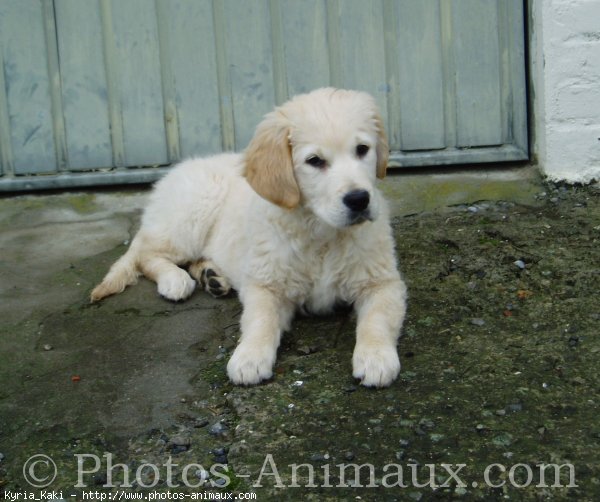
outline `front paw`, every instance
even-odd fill
[[[395,380],[399,373],[400,369],[400,363],[395,344],[390,346],[362,347],[357,346],[354,351],[353,358],[353,376],[361,381],[361,385],[376,387],[383,387],[388,386]]]
[[[272,377],[272,371],[276,357],[276,351],[270,348],[248,346],[242,342],[235,350],[227,365],[227,369],[228,375],[232,383],[240,385],[253,385]]]
[[[192,279],[188,273],[181,269],[177,269],[161,276],[158,281],[157,288],[160,295],[165,298],[172,301],[179,301],[184,300],[192,294],[195,288],[196,282]]]

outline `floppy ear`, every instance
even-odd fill
[[[300,191],[294,175],[289,136],[289,129],[280,115],[277,111],[269,114],[257,128],[254,136],[245,152],[245,170],[244,174],[251,187],[262,197],[276,205],[288,209],[296,208],[300,201]]]
[[[387,137],[381,116],[377,113],[375,116],[375,123],[378,135],[376,150],[377,157],[376,174],[377,178],[383,179],[385,177],[389,158],[389,149]]]

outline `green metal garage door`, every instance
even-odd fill
[[[527,158],[523,1],[517,0],[0,0],[0,187],[1,191],[151,181],[162,175],[168,165],[183,157],[244,148],[262,115],[292,95],[327,85],[365,90],[376,96],[388,126],[393,165],[405,167],[519,160]]]

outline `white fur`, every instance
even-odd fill
[[[215,268],[238,292],[243,305],[240,342],[227,366],[230,379],[237,384],[254,384],[271,377],[281,334],[288,329],[295,311],[302,308],[318,313],[329,311],[337,301],[353,303],[358,313],[357,338],[353,359],[353,375],[369,386],[388,386],[396,377],[400,369],[396,345],[405,311],[406,289],[397,270],[393,241],[386,204],[375,185],[378,143],[386,138],[374,119],[377,114],[373,100],[363,93],[322,89],[295,98],[266,118],[261,127],[270,127],[267,121],[286,121],[294,175],[301,197],[298,205],[289,210],[260,197],[245,178],[247,158],[244,154],[227,154],[182,162],[156,185],[142,219],[141,227],[127,254],[115,264],[103,282],[92,293],[93,301],[121,290],[135,278],[132,268],[156,281],[160,294],[171,300],[185,299],[193,292],[194,281],[184,270],[175,266],[204,259],[211,260]],[[366,190],[370,196],[367,220],[356,225],[342,198],[352,190]],[[328,160],[325,168],[316,168],[305,162],[313,154]],[[371,147],[362,159],[356,155],[357,143]]]

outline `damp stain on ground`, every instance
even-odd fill
[[[226,379],[225,366],[237,340],[241,307],[236,297],[217,301],[198,291],[188,302],[173,304],[156,297],[153,285],[145,281],[98,306],[88,306],[84,292],[61,310],[33,313],[10,325],[3,324],[0,358],[0,486],[7,491],[30,490],[22,467],[33,454],[45,454],[56,463],[57,476],[50,488],[81,498],[82,489],[113,493],[124,484],[129,491],[257,493],[257,500],[524,500],[599,500],[600,380],[598,369],[600,314],[600,190],[596,188],[547,184],[530,205],[482,201],[393,220],[399,263],[410,292],[408,313],[399,347],[403,368],[397,383],[380,390],[363,388],[350,376],[355,319],[345,312],[322,318],[298,318],[282,342],[273,380],[253,388],[234,387]],[[61,285],[80,282],[88,292],[123,246],[83,259],[52,275]]]

